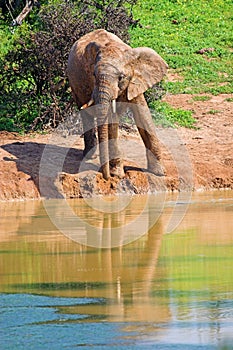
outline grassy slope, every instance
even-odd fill
[[[175,70],[185,79],[181,82],[166,82],[166,88],[173,93],[201,93],[206,92],[214,94],[223,93],[231,93],[233,90],[233,62],[232,58],[233,52],[232,48],[233,40],[233,4],[231,0],[163,0],[153,0],[145,1],[139,0],[137,5],[134,10],[134,17],[141,19],[142,28],[132,28],[131,35],[131,39],[132,46],[148,46],[154,49],[168,62],[170,68]],[[204,48],[213,48],[215,51],[209,50],[203,55],[196,52]]]

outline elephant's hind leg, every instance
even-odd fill
[[[165,175],[164,169],[160,163],[161,155],[160,146],[155,131],[155,127],[151,115],[150,111],[144,98],[144,95],[142,97],[135,99],[134,103],[138,104],[132,104],[132,108],[134,117],[138,130],[146,148],[147,164],[148,170],[156,175],[161,176]]]
[[[82,122],[83,127],[84,143],[84,147],[83,156],[87,158],[93,158],[95,152],[97,147],[97,143],[96,130],[94,117],[89,113],[85,110],[81,110],[83,111],[80,111]],[[83,101],[79,99],[78,94],[74,91],[76,90],[72,88],[72,94],[73,98],[79,109],[80,110],[83,105]]]

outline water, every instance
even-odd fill
[[[0,349],[73,349],[79,347],[103,349],[114,348],[135,349],[233,349],[233,192],[228,191],[208,193],[193,194],[191,198],[181,198],[177,195],[121,198],[115,202],[110,199],[100,206],[96,200],[58,200],[15,203],[1,203],[0,238]]]

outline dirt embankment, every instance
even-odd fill
[[[192,110],[197,121],[196,129],[179,128],[174,130],[159,130],[158,134],[162,144],[162,162],[166,172],[166,176],[158,177],[138,168],[138,161],[142,156],[141,142],[139,136],[129,134],[125,131],[121,133],[121,142],[127,155],[125,162],[126,175],[124,179],[112,178],[108,181],[104,180],[98,171],[97,160],[83,164],[82,158],[83,140],[77,136],[71,147],[65,140],[62,144],[45,145],[51,142],[51,135],[41,135],[37,134],[22,136],[14,133],[0,132],[1,145],[0,150],[0,200],[31,199],[43,197],[51,198],[68,197],[82,197],[103,194],[125,193],[134,194],[142,194],[159,190],[185,190],[233,188],[233,104],[230,99],[233,95],[226,95],[212,96],[208,101],[194,101],[191,95],[168,95],[163,99],[175,107]]]

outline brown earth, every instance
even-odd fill
[[[31,134],[24,136],[14,133],[0,132],[0,200],[16,200],[33,199],[42,197],[55,198],[64,196],[69,197],[87,197],[95,195],[122,193],[141,194],[165,189],[169,191],[180,190],[219,189],[233,189],[233,105],[232,101],[233,95],[226,95],[210,96],[208,101],[193,101],[193,95],[183,95],[168,95],[163,99],[176,108],[192,110],[196,121],[196,129],[179,128],[175,129],[158,129],[158,134],[162,144],[162,162],[166,172],[166,176],[158,177],[145,171],[143,164],[138,167],[138,163],[143,157],[143,149],[140,139],[136,133],[130,134],[125,130],[121,131],[120,140],[128,156],[124,162],[126,174],[125,178],[121,180],[115,177],[108,181],[104,180],[98,170],[97,159],[83,163],[82,159],[83,139],[78,136],[73,136],[72,143],[68,139],[52,135]],[[46,147],[49,142],[50,146]],[[42,158],[45,153],[46,157]]]

